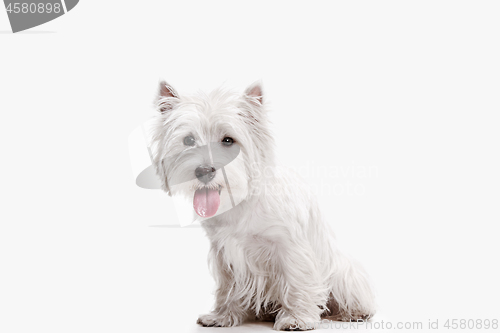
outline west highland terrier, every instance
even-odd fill
[[[209,263],[217,286],[213,312],[199,317],[197,322],[204,326],[226,327],[239,325],[250,319],[274,320],[274,330],[309,330],[323,318],[344,321],[367,319],[375,314],[374,296],[368,279],[362,268],[339,250],[329,224],[323,218],[313,194],[297,175],[275,165],[273,136],[270,131],[266,107],[260,83],[253,84],[242,94],[219,89],[207,95],[181,96],[166,82],[161,82],[157,102],[158,116],[153,130],[154,164],[164,190],[173,196],[179,195],[190,199],[195,214],[205,219],[201,223],[210,241]],[[218,145],[219,163],[210,150],[200,148]],[[237,155],[231,163],[227,164],[233,157],[224,157],[225,150]]]

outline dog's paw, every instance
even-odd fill
[[[314,329],[314,324],[320,319],[316,319],[311,318],[309,319],[303,318],[299,318],[289,315],[285,315],[287,316],[282,316],[278,319],[276,321],[273,328],[274,330],[295,331],[301,331],[310,330]]]
[[[215,313],[211,313],[209,314],[202,315],[198,318],[197,323],[205,327],[227,327],[236,326],[242,323],[240,319],[230,314],[224,315],[219,314]]]
[[[366,314],[349,314],[351,315],[346,315],[340,316],[340,320],[339,318],[338,321],[349,322],[362,322],[367,321],[373,316]]]

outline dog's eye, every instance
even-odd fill
[[[233,139],[229,137],[226,137],[222,139],[222,144],[226,146],[231,146],[234,142],[234,140]]]
[[[186,136],[183,140],[184,145],[190,146],[194,146],[195,145],[195,141],[194,137],[190,136]]]

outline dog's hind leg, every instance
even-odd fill
[[[365,320],[373,317],[376,311],[375,307],[374,294],[368,278],[362,267],[356,262],[337,251],[334,257],[333,271],[329,283],[330,295],[327,307],[330,309],[324,313],[323,317],[333,320],[350,321],[355,321],[360,319]]]

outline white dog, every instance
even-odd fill
[[[211,243],[209,259],[217,287],[214,311],[199,317],[198,323],[204,326],[237,326],[247,319],[275,319],[275,330],[306,330],[323,318],[338,320],[354,320],[371,318],[375,313],[374,296],[364,271],[337,248],[335,239],[329,225],[322,217],[314,197],[297,175],[275,166],[273,150],[274,146],[260,83],[252,85],[242,95],[220,89],[207,95],[181,96],[165,82],[161,82],[157,101],[158,117],[153,131],[154,163],[164,190],[173,195],[181,195],[192,200],[195,213],[206,219],[201,223]],[[225,167],[213,161],[217,159],[196,149],[220,143],[220,150],[236,148],[237,157]],[[217,215],[217,211],[225,211]]]

